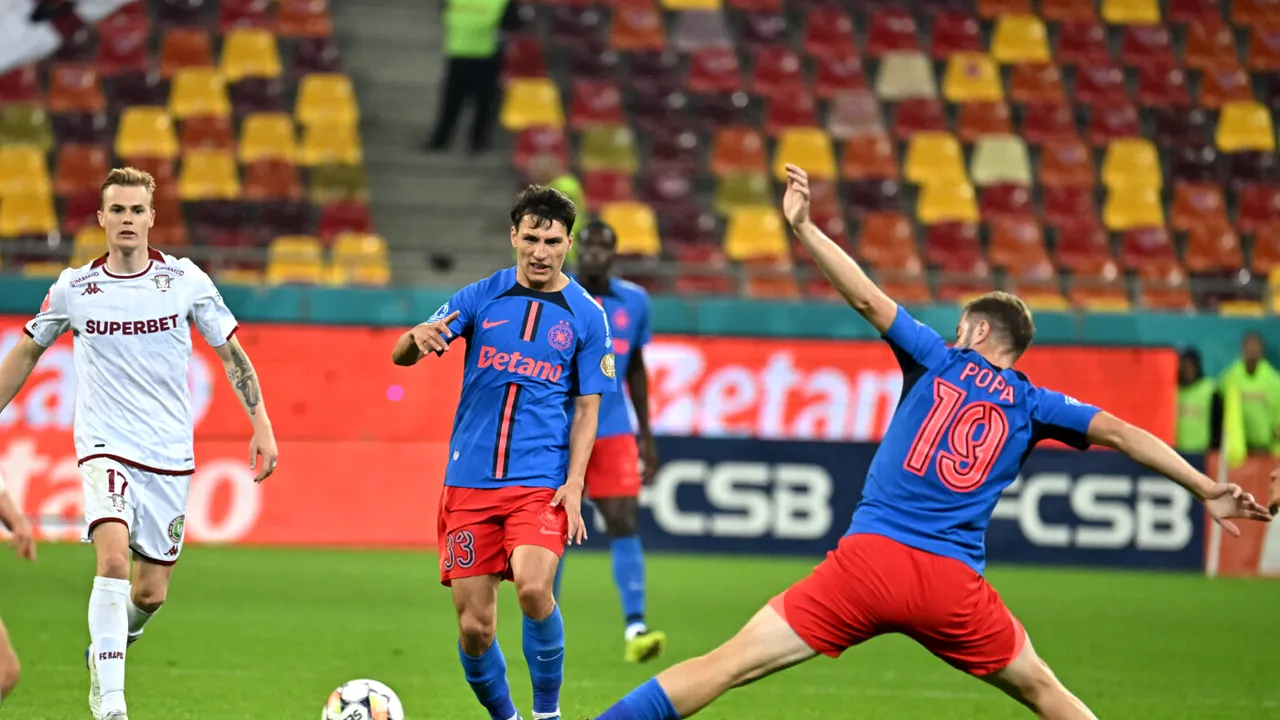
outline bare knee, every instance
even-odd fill
[[[97,568],[97,576],[102,577],[125,580],[129,579],[130,562],[127,552],[103,551],[98,553]]]
[[[474,657],[479,656],[492,644],[496,633],[496,608],[491,606],[485,607],[476,606],[464,608],[459,615],[459,627],[460,639],[464,652]]]
[[[551,578],[541,577],[520,578],[517,582],[517,593],[519,604],[524,615],[538,620],[543,619],[550,615],[554,610],[555,603],[553,591],[554,585],[554,573]]]
[[[147,613],[154,613],[159,610],[166,600],[167,587],[161,585],[145,583],[133,585],[132,601],[137,608]]]

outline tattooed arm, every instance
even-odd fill
[[[254,430],[250,451],[250,469],[254,470],[258,457],[263,459],[254,481],[261,482],[275,470],[278,457],[278,451],[272,427],[263,402],[260,384],[254,368],[238,339],[234,336],[215,350],[222,362],[228,379],[250,419]]]

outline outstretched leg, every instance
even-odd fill
[[[1040,659],[1028,638],[1018,656],[1006,667],[982,678],[987,682],[1000,689],[1036,713],[1037,717],[1047,720],[1097,720],[1096,716],[1058,680],[1046,663]]]

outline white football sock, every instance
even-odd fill
[[[143,611],[135,605],[130,595],[128,602],[127,608],[128,626],[128,644],[130,645],[137,641],[143,632],[146,625],[156,613]]]
[[[628,624],[624,632],[625,640],[629,641],[637,636],[648,632],[646,624],[642,622]]]
[[[90,597],[88,617],[91,637],[91,647],[96,665],[103,713],[125,709],[124,691],[125,685],[125,656],[129,626],[128,609],[131,584],[126,580],[95,576],[93,589]]]

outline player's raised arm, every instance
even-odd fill
[[[897,304],[872,281],[855,261],[813,223],[809,215],[810,191],[807,173],[798,166],[787,164],[788,177],[783,203],[784,213],[794,232],[834,287],[856,311],[862,315],[882,334],[888,331],[897,313]]]
[[[1192,466],[1170,446],[1147,431],[1123,421],[1106,412],[1098,412],[1089,424],[1087,434],[1089,442],[1115,449],[1183,486],[1203,502],[1213,518],[1234,536],[1240,532],[1230,518],[1271,521],[1271,514],[1239,486],[1234,484],[1218,484]]]

